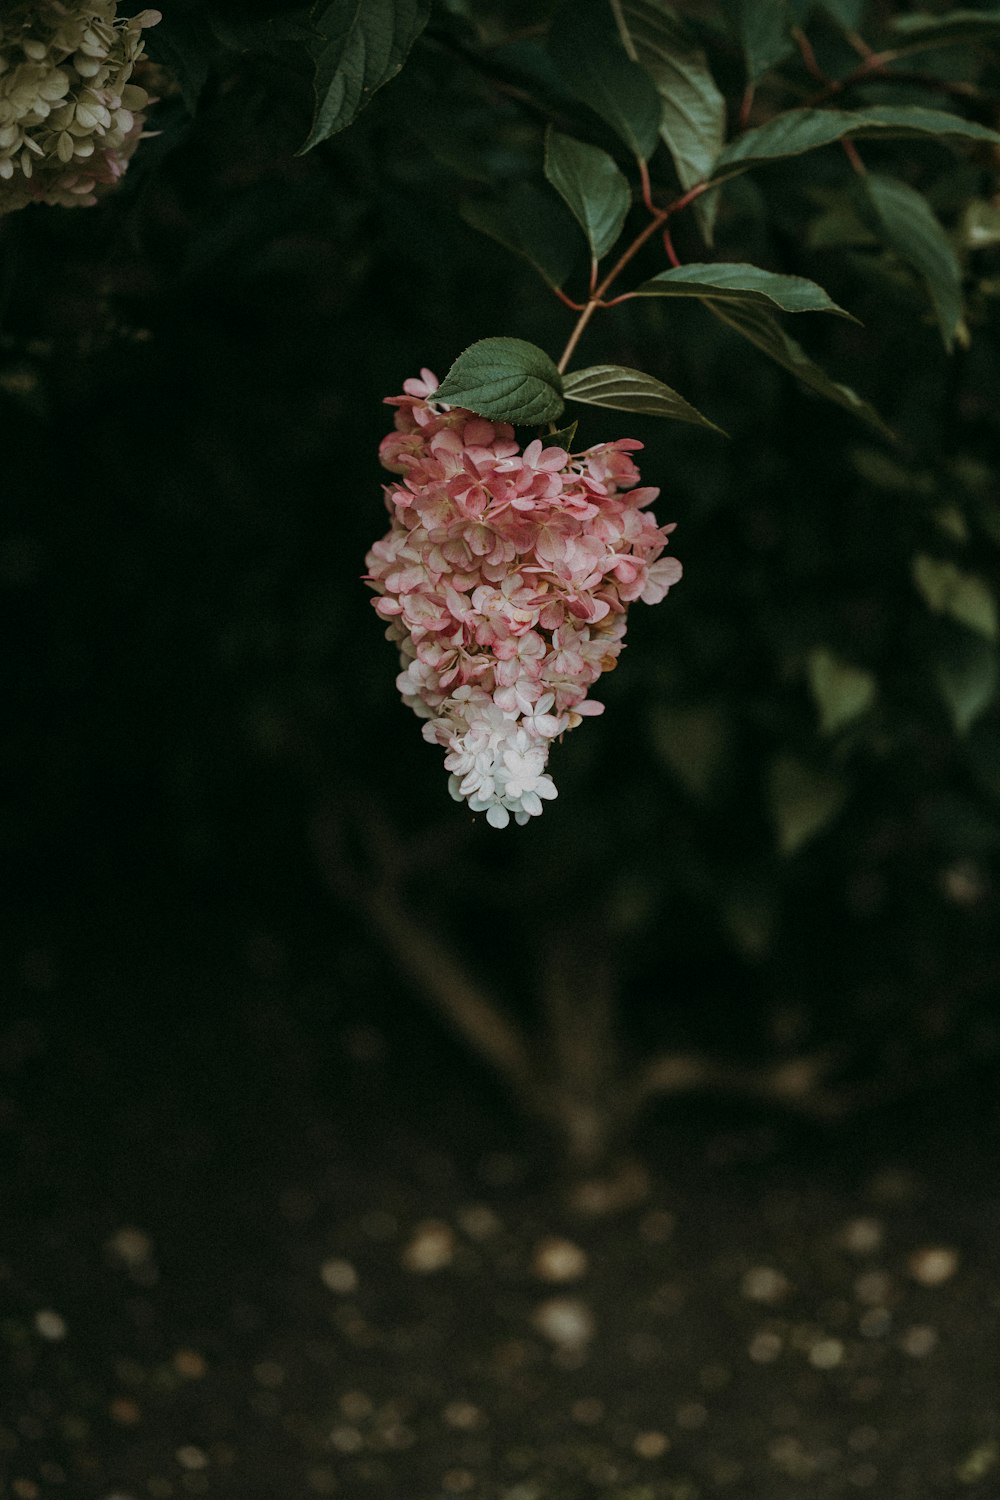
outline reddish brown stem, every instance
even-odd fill
[[[668,224],[663,226],[662,237],[665,251],[672,267],[679,268],[681,263],[674,247]]]
[[[866,168],[854,143],[848,138],[843,138],[840,143],[856,175],[866,176]]]
[[[791,34],[797,46],[806,69],[817,81],[825,84],[829,81],[826,74],[819,65],[809,39],[801,28],[793,26]]]

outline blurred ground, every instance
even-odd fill
[[[576,1209],[490,1083],[414,1008],[399,1010],[384,993],[386,971],[362,940],[325,943],[282,919],[204,911],[171,918],[122,905],[53,939],[42,923],[14,942],[0,1046],[3,1155],[10,1168],[0,1231],[2,1334],[0,1493],[6,1500],[165,1500],[172,1496],[515,1500],[699,1500],[703,1497],[947,1496],[1000,1494],[1000,1209],[995,1078],[963,1084],[833,1133],[741,1109],[677,1105],[651,1120],[638,1146],[650,1183],[642,1199],[606,1215]]]

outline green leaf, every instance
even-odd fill
[[[761,308],[747,305],[723,304],[706,298],[704,305],[722,321],[726,323],[792,374],[816,394],[842,407],[861,419],[890,441],[897,442],[895,435],[873,407],[849,387],[834,381],[785,332],[773,316]]]
[[[598,365],[567,373],[563,378],[563,392],[566,398],[586,404],[680,420],[709,428],[722,434],[720,429],[670,387],[651,376],[639,371],[614,365]]]
[[[711,792],[720,772],[726,749],[726,726],[715,705],[656,708],[652,723],[653,740],[659,756],[688,792],[698,800],[704,800]]]
[[[579,0],[572,0],[557,12],[550,30],[548,46],[563,88],[589,107],[624,141],[636,158],[647,161],[655,149],[659,138],[661,106],[658,92],[648,73],[626,53],[606,3],[580,5]]]
[[[315,61],[315,114],[309,134],[300,150],[301,154],[348,126],[377,90],[400,71],[412,45],[427,23],[432,0],[338,0],[318,5],[313,20],[317,38],[311,47]]]
[[[823,735],[833,735],[867,711],[877,695],[877,682],[873,674],[866,670],[846,662],[823,646],[810,652],[806,662],[810,688],[820,713],[820,730]]]
[[[782,855],[790,857],[823,830],[837,815],[846,801],[847,788],[841,779],[807,765],[792,756],[780,756],[771,766],[768,782],[768,790],[771,815],[776,827],[779,849]]]
[[[503,203],[468,200],[459,208],[462,218],[470,225],[528,261],[551,287],[562,287],[573,267],[579,241],[575,226],[563,207],[546,191],[527,184],[519,184]]]
[[[726,119],[725,101],[714,80],[703,52],[692,39],[670,6],[662,0],[612,0],[612,6],[627,54],[644,67],[654,82],[661,101],[660,133],[670,153],[682,187],[688,188],[708,177],[725,139]],[[710,241],[716,206],[714,194],[696,201],[693,207],[706,239]]]
[[[952,243],[923,196],[907,184],[895,178],[869,173],[855,183],[854,198],[859,214],[870,229],[925,281],[934,306],[945,347],[950,350],[963,319],[962,271]]]
[[[838,25],[845,30],[856,31],[862,21],[867,0],[820,0],[820,8]]]
[[[594,261],[600,260],[618,239],[631,203],[631,192],[628,182],[609,154],[598,148],[584,144],[549,127],[546,133],[545,152],[545,176],[561,196],[585,232]]]
[[[639,286],[634,295],[645,296],[710,297],[714,300],[778,308],[787,312],[817,311],[833,313],[849,319],[851,315],[837,305],[820,286],[804,278],[772,272],[744,263],[690,263],[661,273]]]
[[[928,606],[934,613],[946,615],[994,644],[1000,637],[996,601],[987,584],[976,575],[963,572],[952,562],[922,554],[913,559],[913,577],[915,585]]]
[[[981,140],[1000,144],[1000,133],[947,112],[915,106],[874,106],[864,110],[795,109],[776,116],[762,126],[738,136],[721,151],[711,175],[720,179],[750,168],[818,149],[846,137],[868,137],[885,139],[918,136],[935,138]]]
[[[554,421],[564,409],[561,375],[549,356],[535,345],[517,338],[493,337],[478,341],[465,350],[455,361],[434,396],[452,406],[462,406],[485,418],[525,425],[533,425]]]
[[[560,447],[571,453],[579,422],[575,420],[563,428],[552,431],[542,431],[539,435],[546,447]]]
[[[968,204],[962,217],[961,232],[963,246],[970,251],[995,248],[1000,242],[1000,206],[986,199],[973,199]]]
[[[743,54],[748,84],[754,84],[795,49],[790,32],[794,21],[787,0],[767,0],[766,4],[758,0],[729,0],[725,7],[727,16]]]
[[[994,700],[1000,680],[997,650],[979,636],[965,634],[957,635],[945,648],[939,648],[932,663],[937,688],[948,710],[957,733],[963,737]]]
[[[892,51],[910,54],[914,51],[982,40],[1000,40],[1000,10],[953,9],[938,15],[918,12],[894,17],[889,23],[889,29],[892,34]]]

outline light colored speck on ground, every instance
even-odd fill
[[[900,1348],[910,1357],[916,1359],[924,1358],[931,1353],[938,1343],[938,1333],[934,1328],[928,1325],[912,1325],[902,1332],[899,1342]]]
[[[772,1305],[784,1299],[792,1289],[792,1285],[788,1278],[779,1270],[765,1266],[758,1266],[750,1269],[744,1274],[741,1284],[741,1292],[744,1297],[755,1302]]]
[[[883,1223],[872,1217],[858,1217],[848,1222],[843,1228],[839,1238],[843,1247],[851,1253],[859,1256],[875,1253],[883,1246],[885,1236]]]
[[[534,1250],[532,1261],[532,1268],[535,1276],[542,1280],[553,1283],[564,1283],[580,1279],[586,1274],[588,1267],[588,1255],[578,1246],[568,1239],[552,1236],[539,1241]]]
[[[532,1319],[534,1326],[555,1345],[565,1348],[578,1349],[587,1344],[594,1335],[595,1326],[592,1312],[586,1304],[577,1299],[556,1297],[547,1300],[536,1307]]]
[[[657,1431],[647,1431],[637,1434],[633,1442],[633,1450],[638,1457],[646,1459],[657,1459],[663,1456],[671,1446],[669,1437],[664,1433]]]
[[[782,1352],[784,1342],[781,1334],[774,1330],[764,1329],[754,1334],[748,1349],[750,1359],[756,1364],[769,1364],[774,1362]]]
[[[347,1295],[356,1291],[358,1284],[358,1275],[353,1265],[345,1259],[332,1258],[323,1262],[320,1271],[321,1280],[329,1290],[341,1295]]]
[[[808,1354],[809,1363],[816,1369],[825,1370],[836,1368],[843,1360],[845,1348],[842,1342],[835,1338],[822,1338],[812,1345]]]
[[[445,1407],[442,1414],[445,1425],[460,1431],[471,1431],[482,1425],[485,1419],[482,1410],[469,1401],[455,1400],[448,1403]]]
[[[959,1267],[959,1254],[955,1248],[943,1246],[926,1246],[917,1250],[908,1258],[907,1265],[910,1276],[919,1284],[926,1287],[936,1287],[944,1284],[954,1276]]]
[[[499,1232],[503,1227],[502,1222],[498,1216],[489,1206],[479,1203],[471,1203],[462,1206],[457,1210],[456,1219],[459,1227],[469,1238],[479,1241],[486,1240]]]
[[[42,1309],[37,1312],[34,1319],[34,1325],[37,1332],[42,1338],[52,1342],[62,1341],[67,1335],[68,1327],[64,1318],[57,1312],[51,1309]]]
[[[419,1274],[429,1274],[440,1271],[451,1265],[456,1247],[455,1233],[444,1221],[429,1220],[418,1224],[410,1240],[401,1253],[400,1260],[404,1269]]]
[[[183,1468],[190,1471],[198,1471],[207,1467],[209,1460],[204,1451],[198,1446],[188,1444],[183,1446],[176,1450],[175,1456],[179,1465]]]

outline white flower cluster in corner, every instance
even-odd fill
[[[82,5],[56,0],[39,0],[0,7],[0,214],[37,202],[67,206],[90,206],[122,177],[142,132],[147,93],[129,81],[143,50],[142,30],[159,22],[159,13],[149,9],[129,18],[118,19],[116,0],[90,0]]]

